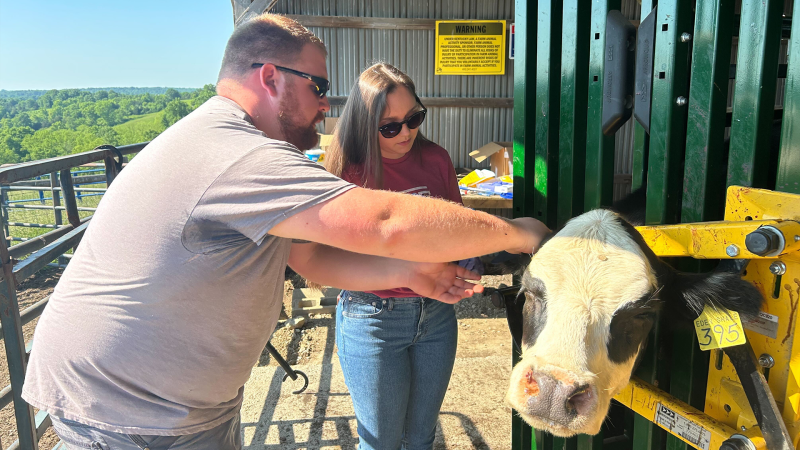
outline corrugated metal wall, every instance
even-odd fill
[[[512,20],[514,13],[514,4],[513,0],[488,1],[484,0],[331,0],[279,0],[272,11],[277,13],[334,16],[409,18],[421,18],[445,20],[456,19],[499,19]]]
[[[513,60],[506,59],[506,74],[501,76],[434,76],[435,30],[394,30],[310,27],[311,31],[324,40],[329,50],[328,67],[332,83],[331,96],[347,96],[362,70],[375,62],[382,61],[395,65],[414,79],[419,97],[456,97],[513,98]],[[279,1],[273,11],[278,13],[304,15],[476,20],[481,19],[505,20],[510,24],[514,19],[514,0],[502,0],[495,2],[468,0],[451,1],[447,0],[432,1],[416,0],[401,1],[369,0],[304,0],[300,1]],[[511,141],[513,128],[512,108],[428,107],[429,113],[420,131],[449,151],[456,167],[488,167],[486,163],[479,165],[467,154],[491,141]],[[343,108],[334,106],[328,115],[337,118]]]
[[[506,59],[506,74],[502,76],[434,76],[435,30],[395,30],[311,27],[311,31],[323,39],[329,49],[328,66],[332,84],[330,96],[347,96],[362,70],[375,62],[384,61],[393,64],[405,72],[415,81],[419,97],[462,97],[513,98],[513,60]],[[473,0],[308,0],[292,1],[280,0],[272,12],[296,15],[337,16],[476,20],[481,19],[506,20],[509,24],[514,21],[514,0],[502,0],[492,2]],[[429,107],[429,115],[421,129],[423,133],[449,151],[456,167],[488,167],[488,163],[478,164],[468,156],[469,152],[492,141],[511,141],[513,137],[513,110],[509,108],[485,108]],[[632,169],[633,127],[630,121],[617,132],[615,167],[616,178],[615,197],[619,197],[630,191],[630,176]],[[635,0],[622,0],[622,13],[631,20],[638,21],[640,17],[640,4]],[[328,116],[339,117],[341,106],[333,106]]]
[[[329,50],[328,64],[332,83],[331,96],[346,96],[362,70],[376,61],[384,61],[397,66],[414,79],[420,97],[462,97],[507,98],[513,97],[513,60],[506,60],[506,74],[502,76],[435,76],[433,71],[435,47],[435,30],[390,30],[312,27],[312,31],[324,40]],[[278,13],[302,15],[440,19],[503,19],[511,23],[514,19],[514,0],[491,2],[472,0],[405,0],[310,0],[292,1],[280,0],[273,11]],[[491,141],[511,141],[513,137],[513,110],[509,108],[478,108],[430,107],[428,118],[421,131],[448,150],[456,167],[486,167],[487,163],[477,164],[468,156],[469,152]],[[632,171],[633,125],[632,119],[616,133],[615,180],[614,198],[624,196],[630,189],[630,175]],[[637,0],[622,0],[621,11],[629,20],[638,22],[640,18],[640,6]],[[775,106],[782,106],[785,80],[779,80]],[[784,38],[781,45],[780,63],[786,64],[787,42]],[[733,39],[732,64],[736,63],[737,41]],[[734,79],[729,84],[729,108],[732,104]],[[342,107],[333,107],[328,116],[338,117]],[[791,3],[787,2],[785,13],[791,14]],[[741,0],[736,0],[735,9],[739,11]]]

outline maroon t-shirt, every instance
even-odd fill
[[[382,158],[383,180],[383,185],[382,189],[391,191],[423,196],[440,198],[459,203],[462,201],[453,164],[447,151],[435,143],[426,142],[419,149],[410,152],[398,159],[392,159]],[[397,288],[392,290],[368,291],[382,298],[399,297],[416,297],[421,296],[407,288]],[[361,166],[346,168],[342,176],[344,180],[364,187]],[[368,183],[366,187],[375,188]]]

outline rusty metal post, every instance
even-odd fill
[[[59,226],[63,224],[62,211],[58,208],[61,206],[59,185],[58,174],[57,172],[53,172],[50,174],[51,194],[53,203],[53,207],[55,219],[55,225]],[[66,261],[63,256],[59,256],[58,261],[57,260],[58,265],[65,265]]]
[[[72,176],[69,169],[60,171],[60,180],[64,197],[64,201],[67,213],[69,223],[74,227],[78,227],[80,224],[80,219],[77,207],[77,202],[75,197],[75,193],[72,181]]]
[[[0,243],[0,263],[4,280],[0,284],[0,323],[2,323],[2,329],[12,390],[16,422],[19,439],[19,448],[26,450],[35,450],[37,446],[37,433],[33,409],[21,396],[27,364],[27,359],[25,341],[22,329],[19,307],[16,296],[16,287],[11,258],[4,238]]]
[[[9,221],[8,198],[7,190],[3,189],[0,192],[0,216],[2,220],[4,234],[2,240],[5,242],[10,235],[8,223]]]
[[[61,206],[60,195],[59,185],[58,174],[57,172],[53,172],[50,174],[51,194],[54,208],[55,222],[56,225],[62,225],[63,221],[62,216],[62,211],[57,207]]]
[[[101,146],[105,151],[104,161],[107,187],[111,186],[110,185],[121,170],[124,159],[120,151],[114,147],[110,146]],[[119,162],[115,161],[115,156],[119,158]]]

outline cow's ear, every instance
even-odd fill
[[[512,274],[521,276],[530,264],[533,255],[525,254],[511,254],[504,251],[479,257],[484,267],[484,275],[501,275]],[[539,246],[540,250],[557,232],[552,231],[542,239]]]
[[[527,267],[531,260],[531,256],[526,254],[512,254],[505,252],[499,252],[479,257],[484,267],[484,275],[507,275],[505,274],[521,275]]]
[[[643,186],[633,191],[625,197],[615,202],[609,209],[623,218],[629,223],[635,226],[645,225],[646,199],[646,185]]]
[[[762,295],[756,287],[741,278],[739,274],[723,272],[712,272],[703,274],[683,273],[675,273],[672,284],[664,290],[667,296],[678,295],[680,299],[663,299],[669,301],[676,300],[684,302],[689,310],[698,315],[702,312],[705,306],[728,309],[740,313],[745,319],[757,316],[764,300]]]

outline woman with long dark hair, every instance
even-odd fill
[[[403,286],[387,291],[365,292],[342,291],[337,307],[336,340],[340,362],[355,409],[361,449],[430,449],[433,445],[438,414],[447,389],[454,362],[457,342],[457,323],[453,305],[423,297]],[[326,152],[325,161],[330,172],[360,186],[441,198],[461,203],[454,167],[446,150],[422,136],[419,130],[427,112],[416,94],[413,80],[390,64],[378,63],[365,70],[352,90],[337,124],[332,144]]]

